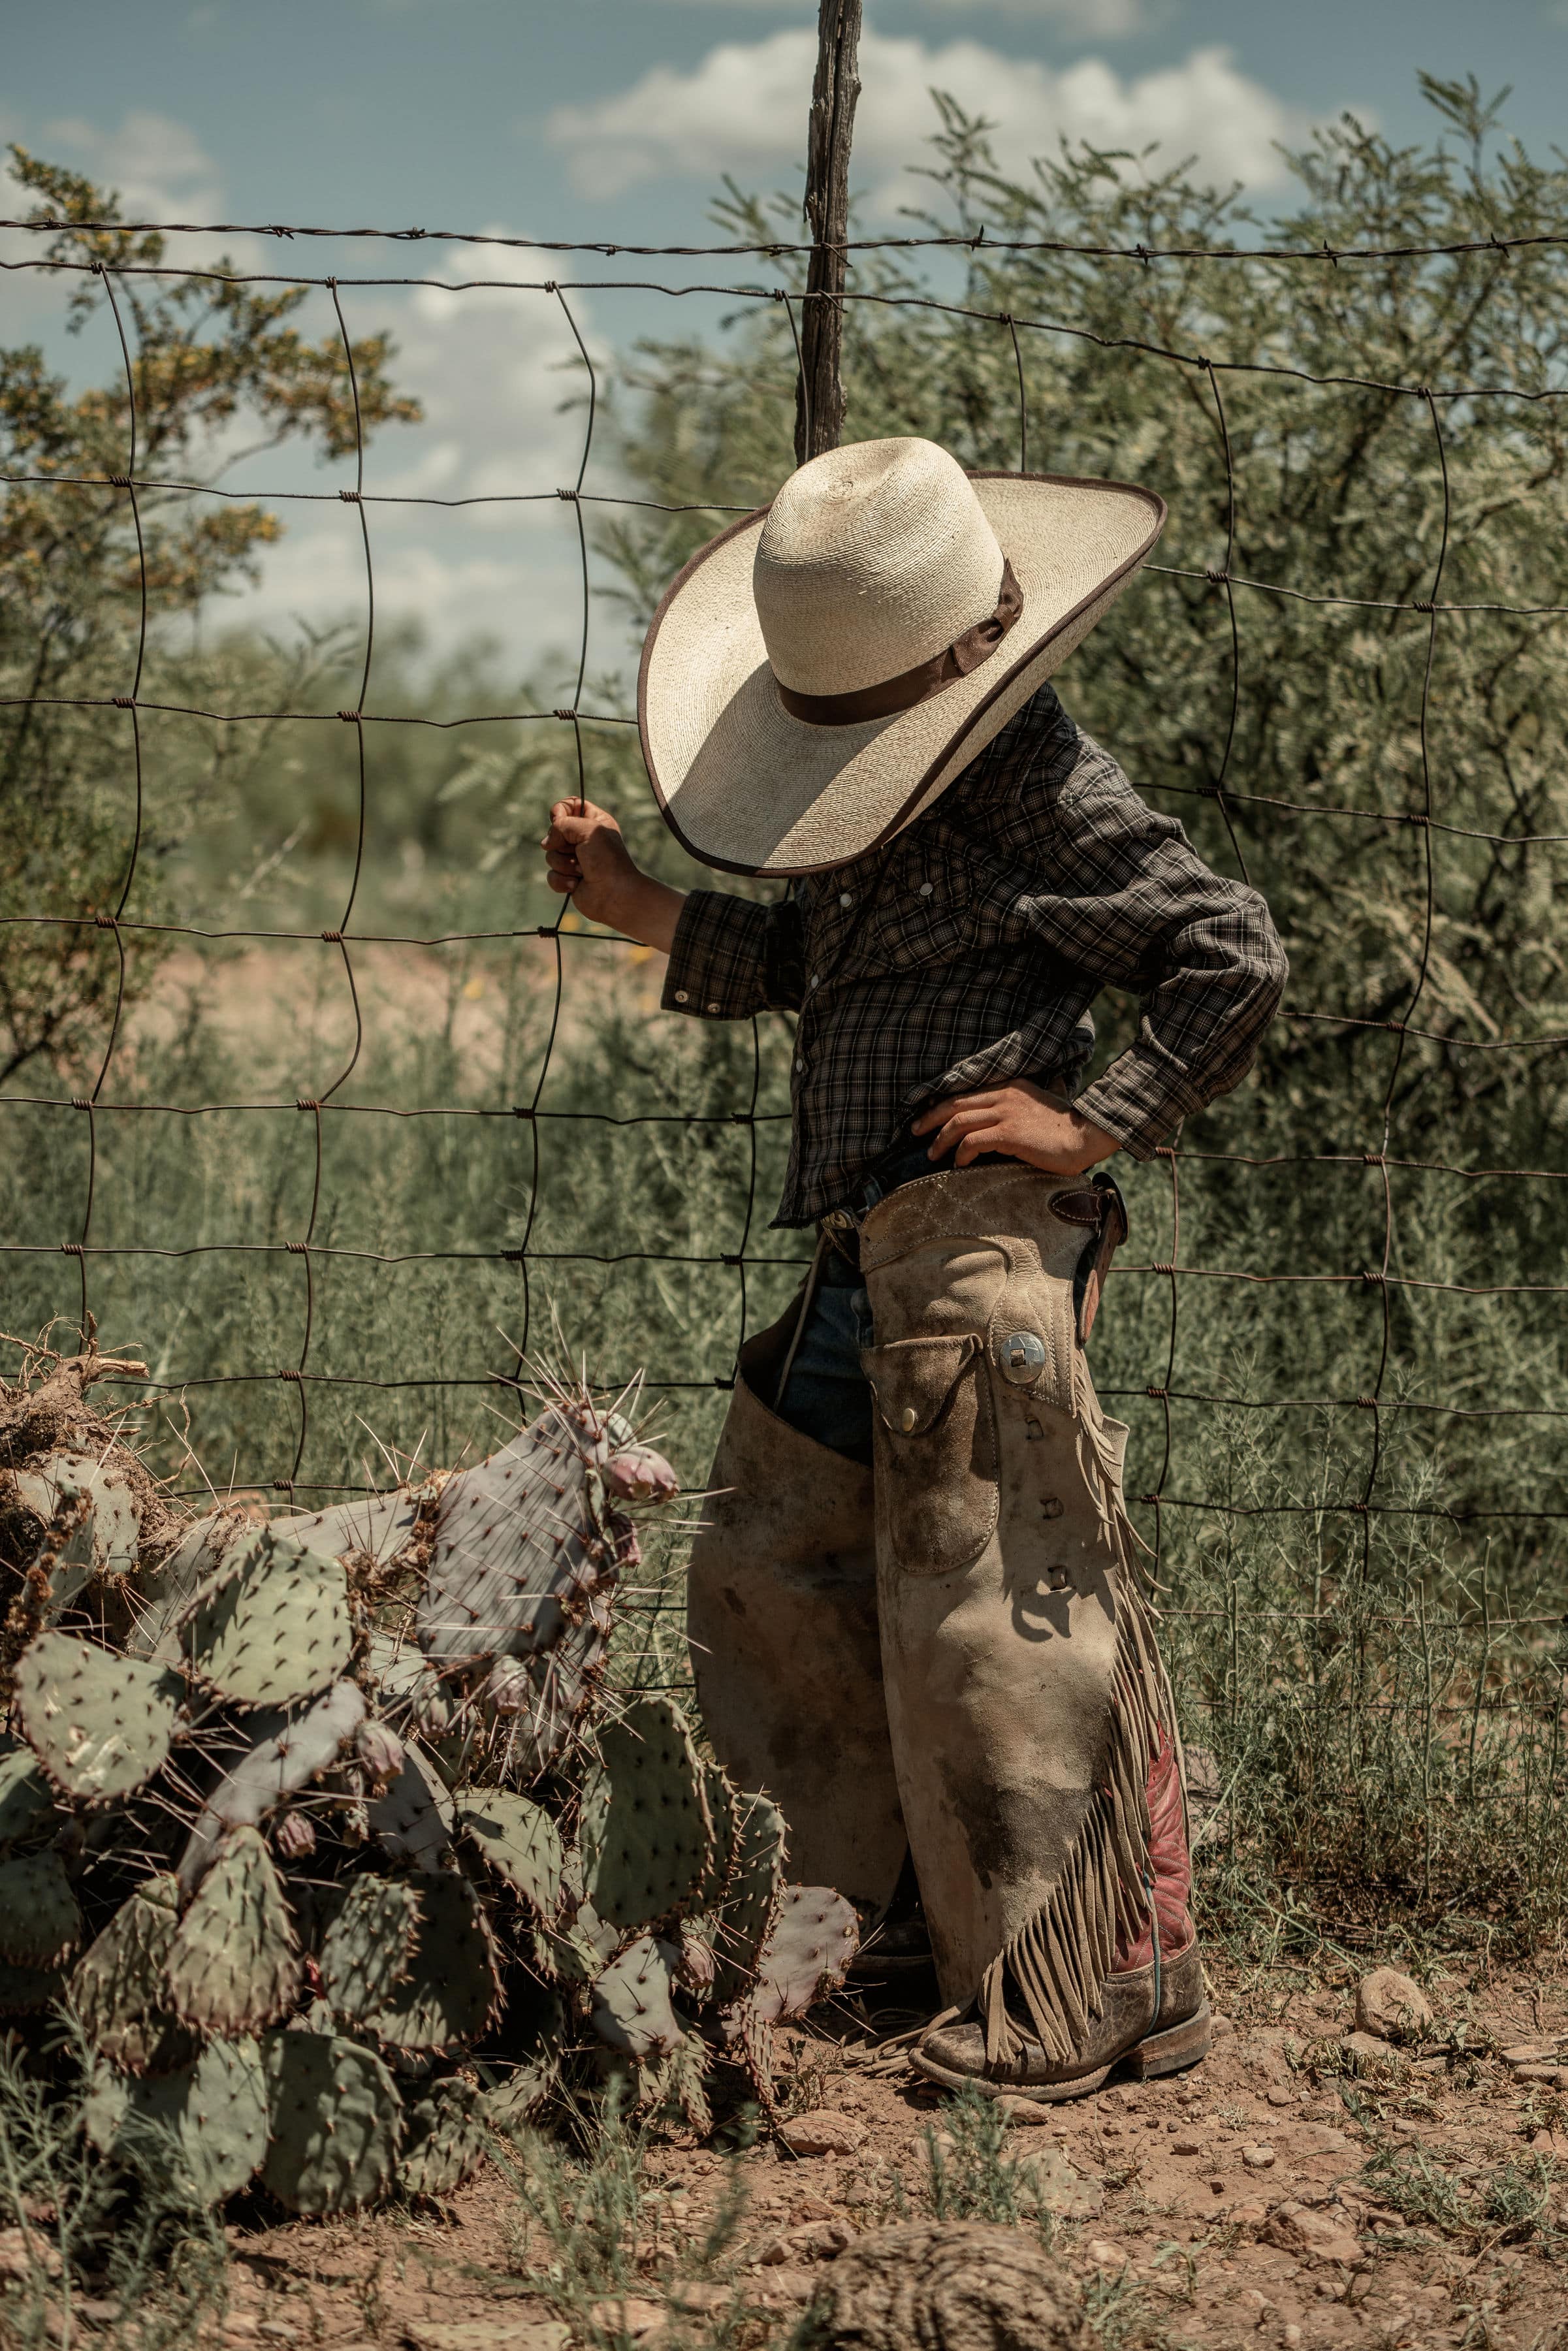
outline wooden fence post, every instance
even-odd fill
[[[795,445],[798,465],[838,445],[845,413],[841,367],[849,193],[849,165],[854,111],[860,90],[857,67],[862,0],[820,0],[819,50],[810,119],[804,214],[812,239],[800,332],[801,365],[798,380]]]

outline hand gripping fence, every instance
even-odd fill
[[[104,726],[124,729],[131,789],[125,866],[112,910],[74,919],[41,914],[8,917],[10,923],[76,927],[89,935],[87,944],[118,957],[119,982],[95,1078],[87,1094],[68,1096],[28,1090],[1,1097],[87,1123],[86,1177],[68,1238],[47,1243],[0,1238],[0,1255],[62,1253],[76,1260],[76,1309],[85,1328],[93,1293],[92,1269],[107,1256],[287,1253],[299,1259],[298,1355],[284,1368],[258,1364],[197,1382],[180,1378],[177,1364],[155,1385],[174,1394],[207,1385],[284,1380],[293,1391],[298,1413],[291,1458],[267,1467],[272,1489],[291,1499],[303,1492],[364,1490],[300,1476],[307,1465],[312,1392],[325,1385],[364,1389],[469,1387],[505,1395],[517,1385],[517,1367],[482,1378],[446,1377],[407,1364],[348,1374],[319,1369],[312,1359],[316,1267],[322,1259],[353,1259],[371,1275],[378,1266],[487,1261],[516,1266],[521,1290],[516,1348],[519,1364],[537,1321],[536,1280],[542,1268],[643,1260],[710,1267],[715,1284],[732,1283],[734,1342],[726,1341],[726,1367],[707,1381],[665,1378],[658,1329],[647,1331],[651,1389],[726,1387],[732,1384],[734,1353],[748,1329],[747,1278],[751,1269],[790,1261],[789,1245],[758,1250],[755,1234],[758,1207],[758,1127],[786,1113],[761,1108],[762,1041],[758,1019],[752,1022],[750,1089],[727,1111],[664,1113],[664,1124],[743,1127],[749,1146],[745,1178],[736,1188],[732,1227],[708,1252],[630,1251],[615,1259],[595,1249],[592,1231],[582,1231],[571,1249],[540,1249],[535,1239],[550,1122],[562,1118],[598,1121],[606,1127],[657,1122],[611,1111],[552,1110],[543,1099],[569,995],[567,973],[580,956],[626,946],[603,934],[562,927],[565,910],[534,935],[547,943],[554,969],[547,1032],[528,1099],[487,1109],[433,1102],[365,1102],[342,1099],[360,1058],[364,1031],[355,956],[361,946],[429,947],[528,935],[521,932],[448,932],[434,937],[356,930],[354,919],[364,853],[367,807],[374,789],[378,736],[390,726],[457,726],[483,723],[571,727],[580,791],[585,795],[584,730],[635,724],[620,712],[584,708],[593,570],[586,508],[648,508],[673,513],[693,510],[590,487],[600,386],[596,367],[573,308],[574,298],[627,293],[676,297],[694,292],[722,296],[738,305],[778,304],[787,314],[794,349],[800,350],[799,295],[721,276],[694,283],[664,277],[598,274],[570,280],[518,275],[503,278],[385,275],[310,277],[300,273],[183,268],[173,262],[47,264],[24,258],[5,263],[9,269],[78,268],[98,274],[118,332],[129,413],[129,443],[123,473],[101,475],[26,475],[8,477],[33,486],[91,489],[125,501],[139,550],[141,613],[133,664],[120,693],[70,699],[72,707],[101,709]],[[1568,1513],[1517,1491],[1485,1507],[1401,1499],[1385,1489],[1385,1426],[1393,1414],[1537,1421],[1549,1432],[1568,1415],[1554,1408],[1390,1395],[1397,1355],[1396,1309],[1403,1294],[1437,1290],[1470,1298],[1566,1297],[1568,1280],[1487,1284],[1444,1280],[1410,1270],[1398,1243],[1397,1200],[1410,1186],[1445,1177],[1469,1185],[1506,1177],[1517,1185],[1552,1187],[1568,1180],[1562,1167],[1497,1168],[1400,1155],[1397,1133],[1402,1079],[1412,1043],[1433,1041],[1459,1055],[1542,1054],[1561,1050],[1568,1036],[1457,1036],[1420,1020],[1430,993],[1438,853],[1448,838],[1512,848],[1563,841],[1568,834],[1483,831],[1446,818],[1435,789],[1433,669],[1441,628],[1453,616],[1484,610],[1543,622],[1568,612],[1568,605],[1534,603],[1468,605],[1442,599],[1452,524],[1444,419],[1458,404],[1508,403],[1568,397],[1561,391],[1471,383],[1409,383],[1370,373],[1312,374],[1301,367],[1221,359],[1154,340],[1100,334],[1045,319],[977,308],[927,294],[856,292],[852,275],[843,302],[930,312],[949,321],[955,331],[1006,336],[1017,379],[1019,465],[1027,469],[1031,447],[1023,349],[1030,340],[1072,337],[1101,347],[1107,365],[1165,367],[1178,372],[1211,410],[1225,475],[1225,545],[1221,559],[1204,569],[1151,563],[1150,572],[1202,585],[1223,601],[1230,643],[1229,693],[1214,713],[1215,738],[1221,746],[1212,784],[1148,786],[1151,796],[1210,798],[1218,806],[1240,877],[1248,878],[1247,830],[1303,816],[1413,831],[1416,847],[1413,912],[1414,970],[1396,1016],[1375,1021],[1289,1001],[1281,1018],[1295,1024],[1329,1024],[1337,1034],[1372,1029],[1386,1038],[1388,1053],[1380,1123],[1364,1137],[1361,1152],[1307,1147],[1322,1138],[1304,1135],[1301,1149],[1266,1157],[1218,1151],[1179,1140],[1158,1152],[1169,1190],[1169,1255],[1118,1265],[1119,1282],[1154,1285],[1165,1301],[1163,1332],[1142,1387],[1104,1390],[1105,1395],[1155,1405],[1154,1446],[1141,1448],[1158,1468],[1140,1496],[1156,1559],[1166,1547],[1167,1519],[1179,1512],[1212,1528],[1228,1520],[1310,1516],[1320,1525],[1339,1516],[1357,1523],[1364,1569],[1375,1520],[1429,1519],[1458,1525],[1531,1527],[1542,1545]],[[356,423],[352,489],[278,492],[277,503],[347,501],[357,510],[364,569],[363,663],[352,706],[338,711],[217,711],[144,699],[141,692],[149,641],[147,567],[140,501],[152,491],[217,500],[257,495],[140,472],[136,368],[124,319],[123,281],[138,276],[205,278],[214,284],[324,288],[335,318]],[[392,497],[369,486],[348,317],[357,294],[434,286],[456,293],[476,287],[558,309],[570,333],[587,393],[580,462],[571,485],[478,497]],[[357,764],[357,824],[352,877],[336,925],[320,931],[221,929],[138,922],[129,910],[144,840],[143,713],[181,715],[238,729],[281,719],[350,728]],[[571,703],[556,709],[476,713],[463,718],[413,716],[376,709],[374,668],[376,587],[374,510],[386,505],[501,506],[560,501],[572,508],[580,571],[580,627]],[[1239,380],[1260,375],[1285,379],[1325,398],[1370,392],[1409,406],[1425,420],[1443,486],[1441,514],[1420,595],[1357,598],[1250,576],[1236,568],[1239,487],[1228,402]],[[115,1097],[110,1082],[121,1047],[127,942],[141,932],[199,942],[250,940],[278,946],[324,943],[335,956],[354,1022],[354,1043],[341,1070],[319,1093],[287,1099],[180,1105]],[[1232,770],[1243,680],[1243,643],[1249,602],[1257,599],[1287,599],[1300,604],[1424,615],[1427,637],[1417,717],[1419,805],[1403,811],[1250,793]],[[93,1238],[100,1119],[106,1116],[199,1118],[222,1111],[309,1120],[315,1174],[300,1230],[289,1239],[202,1242],[179,1250]],[[330,1121],[515,1118],[528,1130],[520,1241],[515,1247],[482,1251],[433,1246],[418,1253],[348,1249],[317,1237],[322,1196],[322,1136]],[[1325,1285],[1367,1295],[1374,1311],[1364,1385],[1355,1396],[1254,1395],[1178,1384],[1182,1300],[1194,1283],[1260,1287],[1278,1290],[1286,1311],[1292,1290]],[[1375,1184],[1376,1218],[1366,1261],[1326,1271],[1185,1262],[1182,1257],[1183,1184],[1207,1165],[1228,1169],[1231,1182],[1248,1182],[1268,1168],[1294,1169],[1305,1183],[1318,1171],[1365,1167]],[[1558,1773],[1564,1651],[1561,1614],[1498,1617],[1483,1572],[1478,1604],[1445,1627],[1485,1645],[1467,1694],[1450,1702],[1443,1675],[1433,1667],[1429,1621],[1418,1596],[1406,1608],[1367,1614],[1361,1622],[1409,1627],[1427,1666],[1417,1686],[1370,1677],[1343,1703],[1362,1711],[1414,1709],[1436,1738],[1451,1718],[1462,1740],[1468,1720],[1473,1760],[1477,1721],[1496,1708],[1526,1707],[1544,1732],[1542,1770],[1551,1783]],[[1248,1501],[1216,1494],[1174,1490],[1181,1409],[1313,1415],[1348,1408],[1364,1416],[1368,1432],[1360,1492],[1290,1501]],[[628,255],[667,263],[685,256],[709,265],[781,256],[803,250],[784,241],[765,246],[653,246],[603,242],[558,243],[424,229],[328,229],[298,225],[223,224],[222,230],[296,246],[317,237],[477,246],[513,254],[526,266],[535,255],[589,255],[605,263]],[[1233,1712],[1242,1702],[1240,1665],[1244,1622],[1321,1628],[1332,1623],[1333,1604],[1315,1600],[1312,1608],[1243,1609],[1234,1585],[1223,1608],[1167,1606],[1166,1614],[1198,1627],[1209,1621],[1229,1646],[1230,1668],[1197,1703]],[[1442,256],[1568,241],[1531,236],[1437,246],[1364,247],[1353,251],[1268,249],[1268,265],[1310,272],[1375,266],[1419,267]],[[1134,248],[992,241],[988,251],[1056,254],[1079,265],[1113,266],[1169,261],[1208,268],[1246,268],[1260,257],[1243,248]],[[877,251],[975,251],[977,237],[911,236],[851,241],[849,256]],[[214,224],[68,224],[180,236],[214,234]],[[1509,1681],[1504,1653],[1521,1634],[1553,1635]],[[715,516],[747,511],[750,501],[724,501],[716,496],[699,510]],[[50,222],[7,222],[5,228],[42,235],[68,225]],[[1113,743],[1142,789],[1136,743]],[[779,385],[780,402],[791,397],[792,386]],[[32,697],[6,697],[14,708]],[[116,1332],[121,1343],[143,1334]]]

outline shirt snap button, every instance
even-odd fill
[[[852,905],[853,902],[852,893],[844,892],[840,894],[839,903],[841,908],[847,909]]]
[[[717,1015],[721,1009],[718,1001],[710,1001],[706,1008],[709,1015]]]
[[[674,1002],[685,1005],[689,999],[689,992],[684,989],[679,989],[674,992]]]
[[[798,1059],[795,1064],[796,1073],[804,1074],[806,1065],[802,1059]]]
[[[905,1433],[911,1433],[915,1426],[917,1416],[915,1408],[906,1406],[902,1413],[900,1418],[900,1427]]]
[[[927,898],[934,894],[934,889],[935,885],[927,882],[919,886],[918,894],[924,898]]]

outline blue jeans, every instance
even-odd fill
[[[870,1299],[858,1271],[829,1246],[786,1384],[774,1408],[788,1424],[818,1443],[869,1467],[873,1458],[873,1410],[870,1388],[860,1363],[860,1351],[875,1343]],[[854,1211],[862,1215],[904,1184],[943,1171],[928,1158],[928,1142],[915,1139],[888,1154],[863,1183]],[[1003,1155],[983,1155],[973,1165],[1004,1164]]]

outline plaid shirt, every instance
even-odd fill
[[[799,1012],[792,1079],[793,1144],[776,1225],[803,1225],[857,1196],[862,1180],[925,1105],[947,1097],[1027,1078],[1075,1096],[1080,1113],[1144,1160],[1178,1121],[1235,1086],[1249,1070],[1283,988],[1288,964],[1261,896],[1212,872],[1194,852],[1178,822],[1141,802],[1114,760],[1075,725],[1044,685],[927,810],[886,845],[831,872],[804,877],[774,904],[703,890],[688,896],[672,946],[663,1005],[700,1018],[737,1019],[766,1008]],[[1137,1038],[1085,1092],[1078,1092],[1095,1040],[1090,1006],[1105,983],[1136,992],[1142,1010]]]

